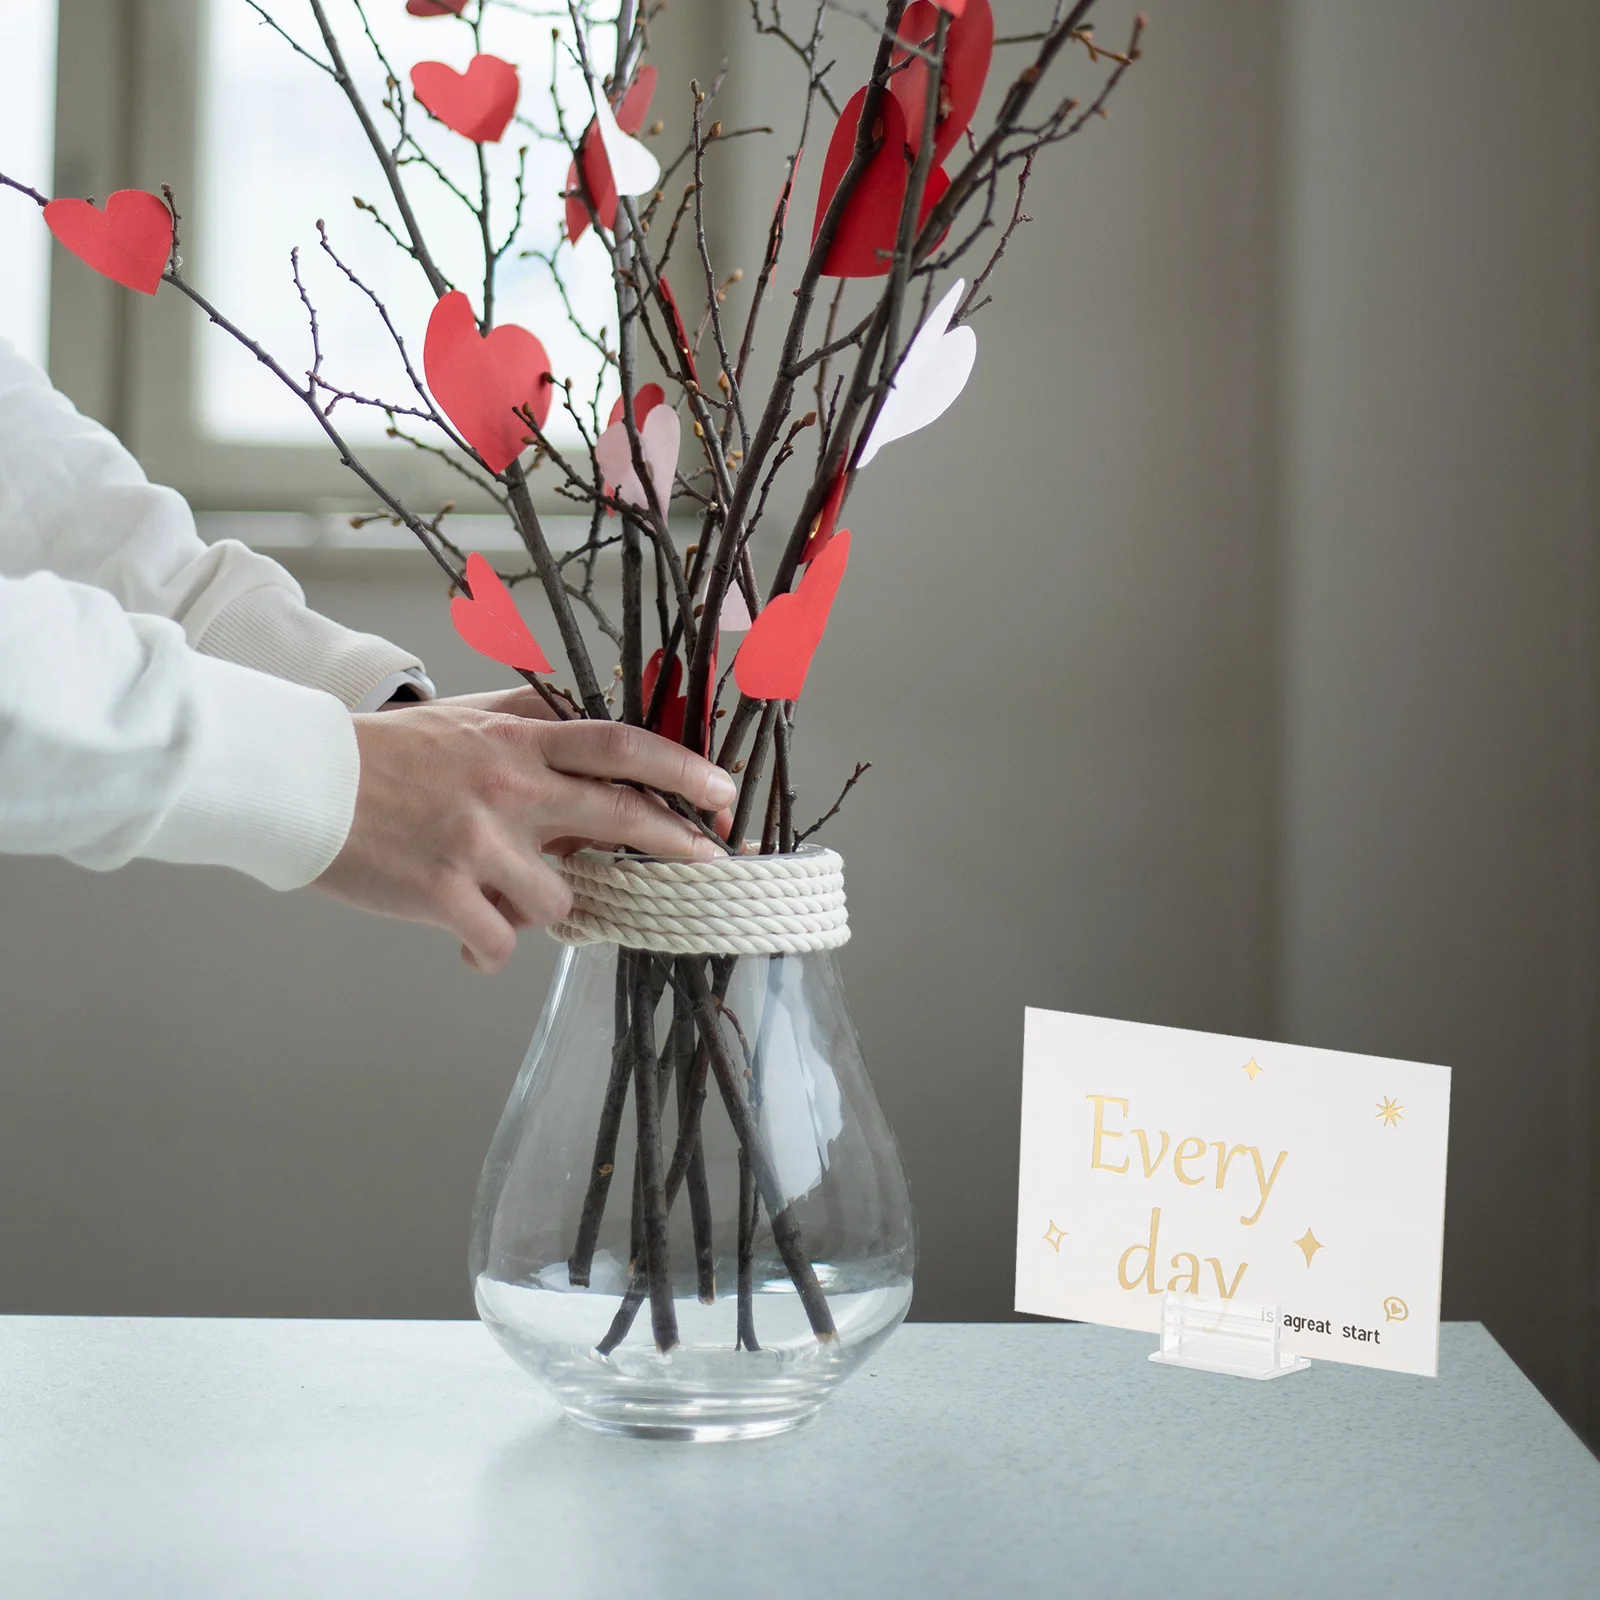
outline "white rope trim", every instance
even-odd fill
[[[610,943],[669,954],[775,954],[839,948],[850,939],[841,856],[829,849],[809,845],[790,855],[725,857],[708,862],[672,862],[585,851],[558,862],[558,868],[574,895],[568,918],[550,929],[552,936],[566,944]]]

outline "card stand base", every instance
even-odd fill
[[[1160,1348],[1148,1357],[1151,1362],[1260,1380],[1275,1378],[1306,1369],[1313,1364],[1307,1359],[1287,1354],[1280,1349],[1281,1323],[1277,1307],[1204,1295],[1167,1292],[1162,1303]]]

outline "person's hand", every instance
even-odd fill
[[[405,706],[353,717],[362,764],[354,820],[345,845],[316,886],[366,909],[446,928],[463,941],[463,958],[486,973],[503,970],[515,949],[517,928],[558,922],[571,907],[570,890],[540,855],[591,841],[628,846],[651,855],[706,860],[720,853],[710,839],[654,797],[622,785],[632,783],[679,794],[699,809],[721,810],[731,804],[736,790],[727,773],[678,744],[618,722],[538,720],[538,714],[485,710],[461,701]]]

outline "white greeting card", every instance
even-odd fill
[[[1436,1376],[1450,1077],[1445,1067],[1031,1009],[1026,1014],[1015,1304],[1019,1311],[1157,1332],[1163,1295],[1171,1290],[1276,1304],[1282,1315],[1282,1349],[1295,1355]]]

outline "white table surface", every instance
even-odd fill
[[[1600,1596],[1600,1467],[1478,1324],[1447,1325],[1437,1382],[1330,1365],[1265,1384],[1151,1365],[1152,1337],[1084,1326],[909,1325],[800,1432],[760,1442],[691,1446],[609,1439],[571,1425],[477,1324],[0,1317],[0,1596],[57,1597],[551,1596],[566,1600],[830,1600],[834,1597],[1285,1596]]]

